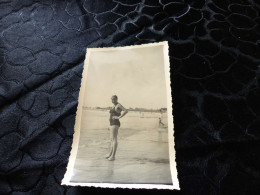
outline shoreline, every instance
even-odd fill
[[[72,182],[79,182],[83,180],[91,183],[95,182],[124,183],[132,183],[132,178],[136,181],[150,183],[154,183],[171,184],[170,166],[168,152],[168,142],[163,142],[153,141],[152,138],[156,136],[156,132],[152,133],[148,131],[136,131],[133,134],[128,136],[123,139],[119,138],[118,145],[118,149],[115,161],[108,161],[105,157],[108,151],[109,143],[109,139],[95,142],[91,144],[86,144],[85,147],[79,147],[77,158],[77,162],[75,164],[75,174],[72,178]],[[136,169],[140,170],[138,173],[130,171]],[[86,141],[92,139],[84,139]],[[147,139],[148,134],[150,139]]]

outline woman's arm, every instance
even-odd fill
[[[120,104],[118,106],[123,112],[119,117],[119,119],[126,115],[128,112],[129,111]]]

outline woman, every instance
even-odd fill
[[[120,126],[120,122],[119,119],[126,115],[129,112],[119,103],[118,102],[118,97],[115,95],[111,97],[112,102],[114,105],[110,111],[110,119],[109,117],[110,125],[110,130],[111,146],[109,154],[106,157],[107,159],[111,161],[115,160],[115,156],[118,144],[117,141],[118,130]],[[122,110],[124,112],[121,114]]]

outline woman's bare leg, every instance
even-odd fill
[[[106,158],[109,158],[111,156],[113,149],[113,143],[112,145],[113,138],[112,127],[109,128],[110,134],[110,141],[109,148],[109,152],[106,156]]]
[[[112,153],[110,157],[109,156],[108,160],[114,160],[115,158],[115,156],[117,149],[118,144],[117,139],[118,132],[119,126],[114,125],[111,127],[112,133]]]

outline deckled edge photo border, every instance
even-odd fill
[[[62,181],[61,185],[78,186],[98,187],[111,188],[120,188],[151,189],[172,189],[180,190],[176,165],[175,155],[174,128],[172,109],[172,102],[170,72],[169,50],[167,41],[153,43],[138,45],[118,47],[96,48],[87,48],[86,53],[83,70],[81,84],[78,101],[78,105],[76,115],[74,130],[73,141],[69,159],[66,172]],[[168,133],[169,151],[169,155],[171,175],[173,185],[153,184],[131,184],[109,183],[77,183],[69,182],[73,174],[73,170],[77,154],[80,135],[80,128],[82,113],[83,104],[83,100],[85,93],[85,88],[87,76],[90,53],[93,51],[122,50],[129,49],[151,47],[158,46],[163,44],[164,63],[167,94]]]

